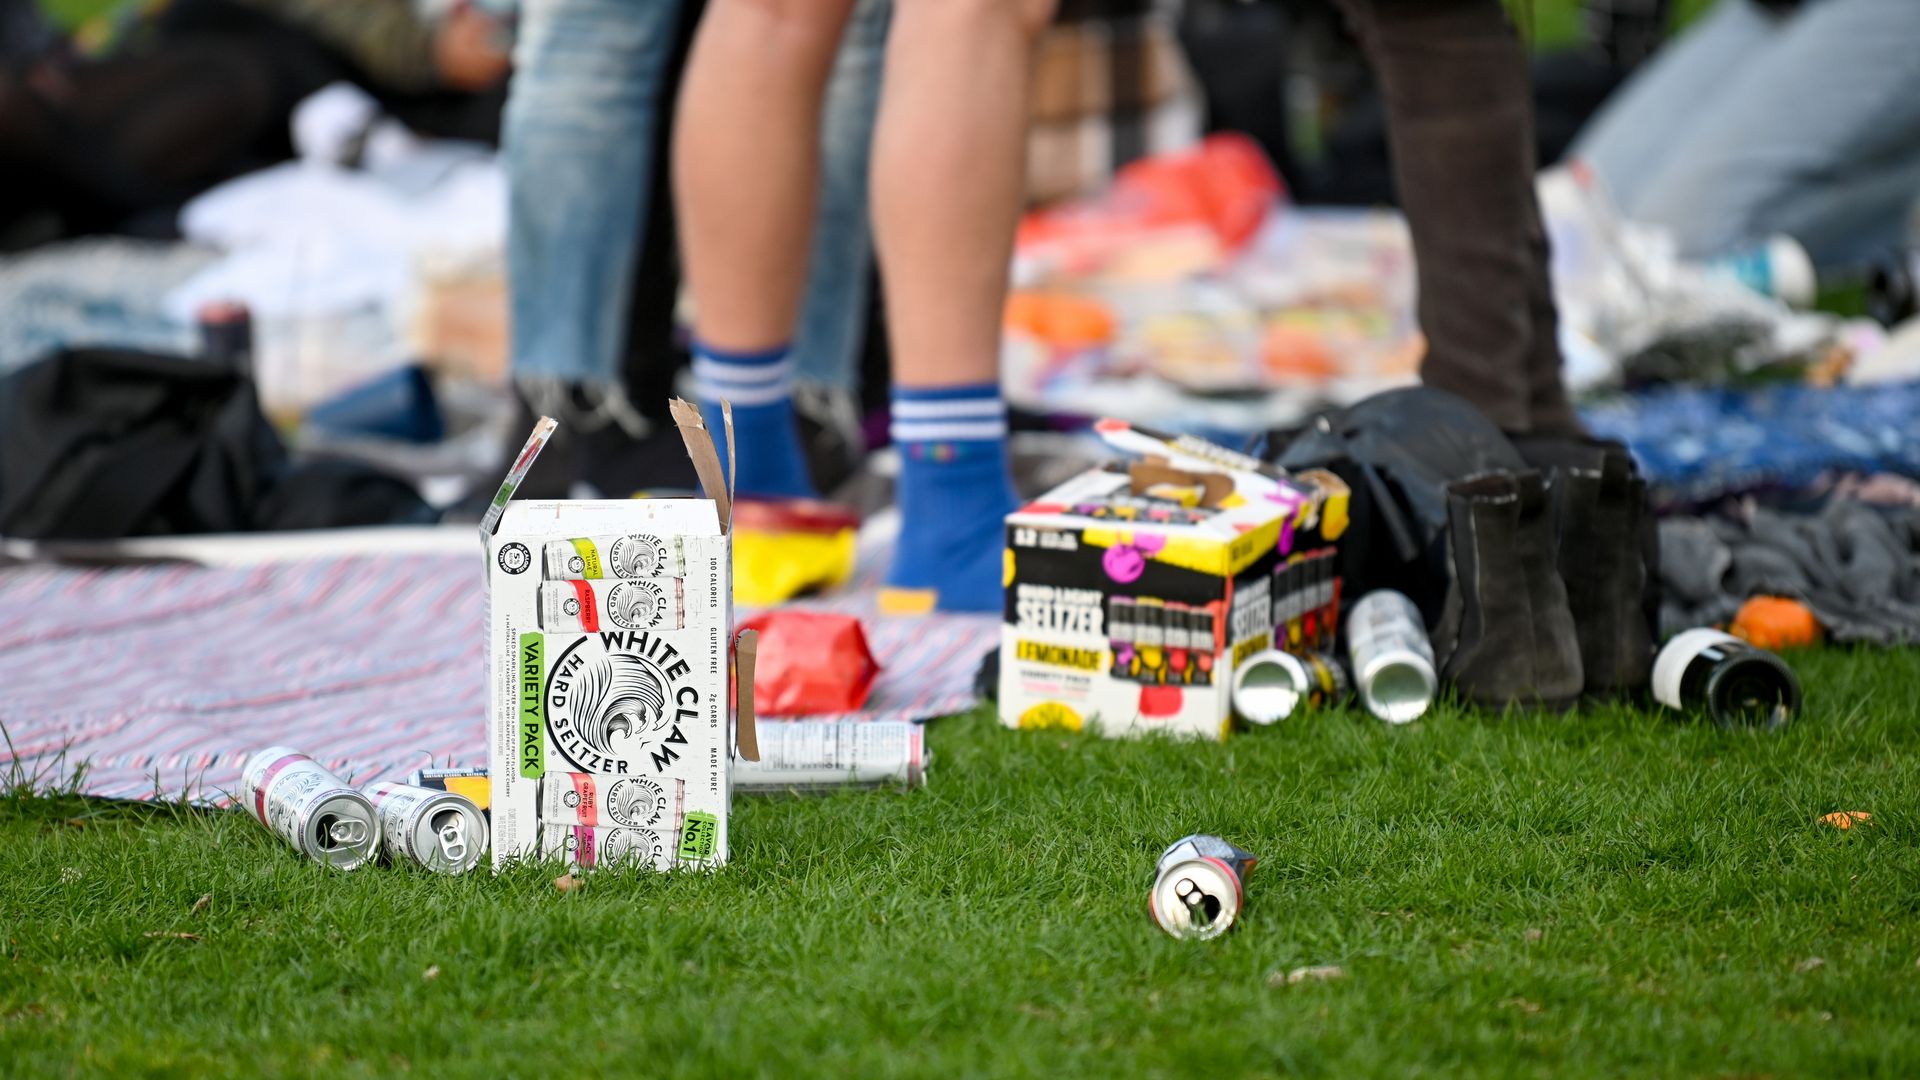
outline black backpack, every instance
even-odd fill
[[[0,378],[0,534],[29,539],[88,540],[157,535],[432,521],[433,513],[407,483],[364,466],[335,463],[296,464],[259,408],[252,380],[240,371],[207,361],[103,347],[58,352]]]
[[[1467,401],[1444,391],[1419,386],[1383,392],[1346,408],[1316,416],[1304,432],[1279,451],[1274,461],[1288,471],[1324,467],[1342,478],[1351,490],[1350,526],[1339,555],[1344,580],[1402,592],[1416,601],[1431,628],[1438,620],[1449,580],[1447,565],[1447,486],[1454,481],[1490,471],[1520,472],[1530,467],[1503,432]]]

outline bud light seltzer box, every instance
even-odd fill
[[[1085,729],[1116,737],[1155,733],[1223,739],[1229,729],[1231,673],[1242,658],[1269,647],[1306,651],[1330,646],[1337,624],[1341,590],[1332,553],[1347,524],[1348,491],[1331,473],[1286,475],[1261,461],[1197,439],[1168,436],[1107,419],[1095,428],[1126,459],[1076,476],[1007,517],[1008,577],[1000,656],[999,712],[1003,723],[1012,727]]]
[[[488,580],[489,773],[494,867],[525,859],[579,861],[582,866],[630,863],[659,869],[713,867],[727,861],[731,762],[736,743],[744,755],[752,746],[751,694],[744,695],[737,719],[730,703],[734,665],[729,494],[721,480],[717,454],[697,410],[675,401],[674,413],[709,498],[668,499],[519,501],[510,494],[552,427],[544,420],[482,525]],[[676,554],[658,576],[606,582],[577,580],[544,556],[556,544],[633,536]],[[581,790],[659,793],[648,807],[649,843],[577,844],[583,818],[573,801]],[[649,602],[633,605],[612,590],[645,587]],[[741,642],[741,676],[750,679],[750,646]]]

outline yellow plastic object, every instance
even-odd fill
[[[826,532],[739,527],[734,536],[735,603],[743,606],[760,607],[775,605],[802,594],[836,587],[850,580],[855,566],[856,532],[852,527]]]

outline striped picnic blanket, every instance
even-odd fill
[[[357,783],[393,778],[427,763],[482,764],[486,761],[483,561],[476,554],[331,557],[233,567],[155,566],[106,570],[32,567],[0,571],[0,728],[0,777],[15,767],[55,784],[85,764],[81,790],[95,796],[225,802],[250,751],[282,742],[303,749]],[[981,658],[997,640],[998,619],[988,616],[879,617],[872,610],[880,559],[867,556],[852,588],[804,606],[860,615],[882,671],[861,719],[921,720],[964,710],[973,703],[972,678]]]

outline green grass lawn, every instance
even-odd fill
[[[75,799],[0,798],[0,1073],[603,1075],[1248,1075],[1914,1075],[1920,1064],[1920,852],[1916,852],[1920,668],[1910,652],[1796,657],[1809,690],[1809,715],[1781,736],[1729,733],[1625,708],[1563,718],[1474,716],[1446,709],[1405,730],[1337,712],[1216,745],[1124,743],[998,729],[985,714],[939,722],[929,789],[736,800],[735,864],[714,875],[605,874],[562,896],[549,869],[451,879],[380,867],[340,876],[303,861],[241,814],[95,807]],[[1193,830],[1215,831],[1260,854],[1242,926],[1220,941],[1187,944],[1162,936],[1145,915],[1144,890],[1160,847]],[[1274,975],[1308,964],[1340,964],[1344,979],[1289,987]],[[1842,833],[1816,821],[1829,810],[1871,810],[1873,823]]]

